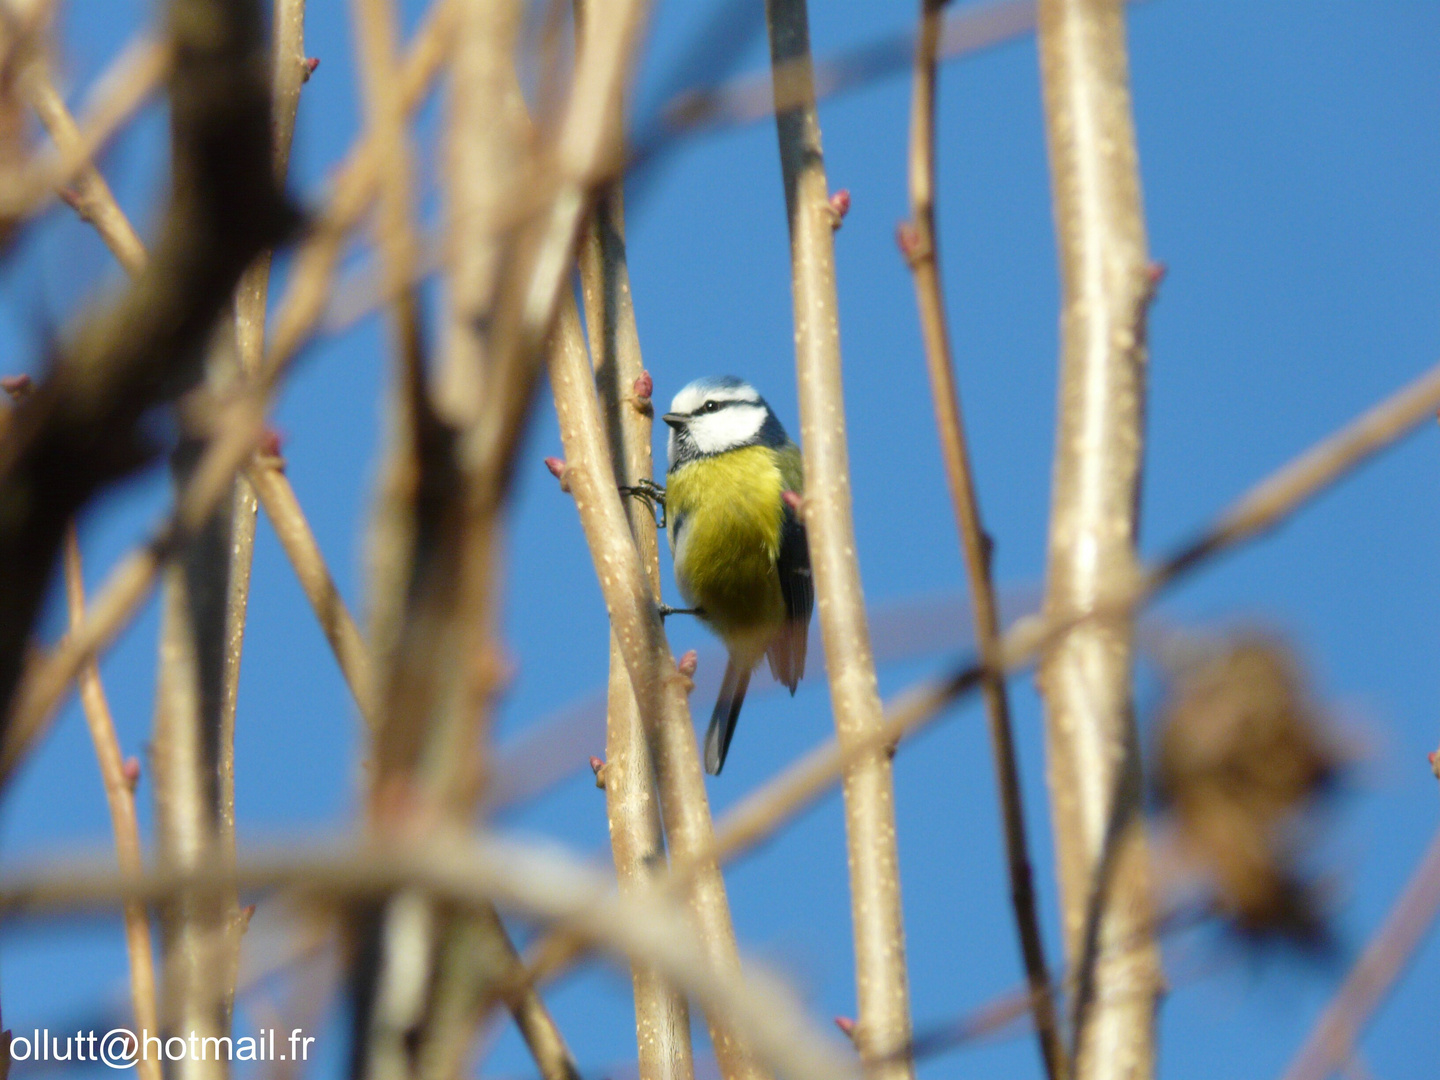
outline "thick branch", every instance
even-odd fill
[[[812,74],[806,0],[767,0],[780,153],[790,230],[800,411],[806,478],[804,511],[837,735],[841,745],[859,742],[879,729],[883,721],[856,554],[844,413],[832,219]],[[855,1040],[864,1061],[874,1065],[874,1076],[886,1078],[913,1077],[913,1064],[899,1052],[909,1044],[911,1032],[891,760],[878,746],[848,769],[844,785],[859,1016]]]
[[[1132,590],[1137,572],[1135,548],[1143,438],[1146,309],[1153,286],[1146,249],[1126,63],[1123,5],[1112,0],[1041,0],[1039,34],[1049,153],[1062,282],[1061,384],[1047,575],[1046,615],[1061,619],[1112,601]],[[1154,1019],[1161,978],[1157,953],[1147,932],[1152,904],[1142,828],[1137,740],[1131,703],[1131,623],[1128,617],[1089,620],[1067,632],[1042,658],[1038,681],[1047,706],[1047,751],[1067,957],[1072,966],[1083,953],[1088,912],[1099,911],[1097,964],[1090,1023],[1075,1033],[1075,1076],[1143,1078],[1154,1073]]]

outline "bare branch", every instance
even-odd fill
[[[549,373],[567,459],[561,480],[573,494],[611,620],[612,631],[649,736],[660,792],[661,813],[673,858],[687,863],[689,896],[701,947],[717,970],[737,971],[738,955],[723,879],[714,858],[701,855],[713,844],[709,807],[688,702],[689,680],[676,669],[648,578],[632,540],[614,476],[577,313],[570,298],[564,298],[551,354]],[[730,1032],[711,1014],[711,1032],[721,1070],[726,1079],[757,1076],[756,1067]]]
[[[1145,317],[1153,286],[1146,249],[1126,63],[1123,5],[1111,0],[1040,0],[1039,42],[1062,289],[1061,401],[1053,484],[1045,614],[1058,620],[1114,602],[1132,589],[1137,571],[1135,543],[1143,441]],[[1066,633],[1043,654],[1037,679],[1046,704],[1047,753],[1067,958],[1072,966],[1085,953],[1089,915],[1096,914],[1094,994],[1098,1007],[1075,1019],[1074,1074],[1080,1080],[1153,1076],[1155,1011],[1161,980],[1157,951],[1135,928],[1150,923],[1151,899],[1143,831],[1137,740],[1131,702],[1131,626],[1128,617],[1089,620]],[[1091,986],[1091,971],[1081,970],[1078,985]]]
[[[326,566],[318,545],[279,460],[273,456],[257,455],[246,472],[325,634],[367,727],[373,732],[377,719],[373,671],[367,647]]]
[[[86,164],[77,171],[66,200],[82,219],[92,224],[125,270],[132,276],[140,274],[147,257],[143,245],[130,223],[116,203],[107,183],[93,165]],[[25,74],[26,93],[34,110],[62,153],[78,156],[85,150],[79,127],[57,92],[43,63],[37,59]]]
[[[91,103],[85,110],[72,138],[66,137],[64,144],[57,138],[57,154],[46,155],[0,174],[0,221],[38,213],[59,192],[80,181],[104,146],[143,106],[170,72],[172,57],[165,47],[144,37],[128,47],[96,83]]]
[[[599,194],[581,244],[579,257],[588,339],[614,475],[618,483],[629,486],[652,478],[652,385],[642,362],[625,248],[623,182],[617,181]],[[620,889],[634,892],[655,883],[666,865],[666,856],[651,748],[618,640],[612,633],[607,718],[605,789],[612,850]],[[691,1080],[694,1070],[688,1004],[653,971],[633,967],[639,1080]],[[630,530],[656,604],[661,600],[656,521],[647,507],[633,500],[628,508]],[[585,6],[576,1],[577,32],[585,33],[584,6],[602,18],[606,7],[591,0]]]
[[[143,856],[134,793],[96,662],[92,659],[82,670],[79,677],[80,698],[100,772],[114,833],[117,862],[123,875],[138,876],[143,872]],[[125,932],[130,969],[131,997],[137,1027],[160,1031],[156,992],[156,980],[149,917],[144,903],[130,900],[124,907]],[[84,616],[84,589],[80,547],[73,523],[66,533],[64,560],[69,622],[72,629],[77,628]],[[139,1074],[147,1080],[161,1080],[160,1060],[142,1056],[137,1064]]]
[[[263,47],[258,14],[248,4],[216,4],[215,0],[173,0],[169,16],[175,58],[171,80],[174,188],[155,257],[121,299],[86,320],[66,346],[51,375],[16,412],[0,446],[0,500],[24,510],[6,517],[0,540],[0,698],[9,722],[25,642],[50,578],[68,520],[99,489],[141,466],[155,453],[140,431],[139,418],[153,406],[171,400],[198,377],[200,354],[215,317],[253,253],[281,238],[294,221],[269,171],[269,101],[257,52]]]
[[[1005,678],[1001,675],[999,618],[991,568],[991,542],[984,529],[970,461],[951,350],[941,282],[935,219],[936,64],[944,0],[922,0],[920,30],[917,37],[911,122],[909,178],[912,220],[901,232],[902,245],[914,276],[927,363],[949,486],[962,541],[973,608],[975,633],[981,659],[989,671],[982,684],[1001,806],[1010,889],[1035,1016],[1037,1036],[1049,1080],[1063,1080],[1069,1072],[1051,984],[1033,886],[1023,804]]]
[[[217,868],[188,873],[166,868],[137,879],[117,875],[107,861],[73,865],[71,869],[30,874],[12,870],[0,888],[0,911],[7,919],[33,914],[104,909],[123,899],[162,900],[178,892],[237,887],[245,891],[288,887],[303,895],[340,899],[379,898],[404,888],[417,888],[437,900],[476,910],[488,901],[530,919],[558,925],[611,954],[656,969],[714,1016],[723,1016],[766,1063],[787,1080],[860,1080],[854,1057],[807,1019],[797,1000],[779,981],[762,974],[757,965],[745,964],[746,975],[714,964],[695,940],[692,922],[678,905],[656,897],[628,897],[617,894],[612,880],[552,847],[541,848],[487,837],[465,838],[444,830],[421,843],[408,839],[351,846],[287,844],[283,852],[243,856],[232,872]]]
[[[780,155],[790,231],[800,411],[806,482],[802,515],[806,526],[838,740],[843,747],[862,742],[881,728],[883,720],[856,552],[845,427],[834,254],[834,224],[824,166],[810,54],[806,0],[767,0]],[[889,755],[878,746],[848,768],[844,788],[859,1015],[854,1042],[874,1076],[899,1080],[914,1076],[913,1063],[894,1053],[910,1043],[911,1025],[898,862],[892,767]]]

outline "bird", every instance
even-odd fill
[[[733,376],[699,378],[678,391],[662,420],[669,426],[667,475],[664,502],[668,539],[679,589],[692,611],[723,641],[728,653],[727,667],[706,736],[704,761],[707,772],[717,776],[723,768],[753,669],[766,657],[773,676],[794,694],[805,667],[808,632],[814,597],[806,530],[797,512],[804,485],[802,456],[771,408],[750,383]]]

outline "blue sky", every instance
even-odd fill
[[[1149,0],[1130,11],[1131,70],[1151,252],[1170,269],[1154,311],[1141,547],[1156,554],[1200,525],[1249,484],[1440,358],[1440,8],[1422,1]],[[1440,817],[1440,794],[1423,758],[1440,738],[1439,432],[1430,427],[1329,493],[1271,538],[1217,563],[1166,598],[1164,618],[1197,629],[1259,624],[1291,638],[1343,729],[1366,749],[1349,790],[1333,808],[1323,862],[1335,899],[1343,955],[1329,964],[1240,954],[1205,932],[1170,942],[1172,990],[1162,1013],[1162,1077],[1275,1076],[1402,885]],[[1034,41],[1024,39],[947,65],[941,77],[939,221],[956,362],[998,578],[1017,594],[1032,593],[1042,574],[1055,404],[1057,285]],[[837,252],[859,559],[869,597],[880,604],[962,589],[963,569],[942,476],[908,273],[892,239],[903,216],[909,79],[901,74],[829,102],[821,110],[831,184],[853,193]],[[740,373],[758,385],[793,433],[798,430],[783,200],[772,127],[760,125],[688,143],[666,162],[630,216],[630,261],[642,344],[661,402],[699,374]],[[1020,981],[983,719],[970,703],[896,757],[899,833],[915,1018],[921,1025],[976,1007]],[[343,685],[273,536],[262,520],[240,703],[236,782],[242,838],[342,827],[355,805],[359,729]],[[540,463],[560,447],[550,404],[542,401],[524,458],[508,553],[506,636],[518,670],[499,728],[502,740],[604,683],[608,628],[574,510]],[[373,317],[309,350],[277,407],[292,480],[348,601],[361,609],[361,538],[375,465],[385,336]],[[855,1012],[842,820],[833,796],[727,876],[743,945],[789,974],[821,1018]],[[125,963],[115,922],[11,927],[0,939],[0,998],[7,1027],[57,1026],[91,1014],[121,988]],[[72,705],[0,810],[0,853],[10,862],[107,843],[108,819],[83,724]],[[61,206],[35,229],[0,275],[0,345],[10,357],[35,357],[46,321],[61,318],[119,275],[100,243]],[[312,200],[359,128],[344,4],[312,2],[306,49],[323,62],[303,96],[293,171],[295,191]],[[828,694],[813,676],[797,694],[749,701],[725,773],[709,790],[718,811],[829,733]],[[1361,1047],[1382,1080],[1431,1076],[1440,1003],[1440,940],[1434,934]],[[634,1058],[628,984],[604,971],[566,981],[549,997],[587,1072]],[[68,84],[79,92],[151,11],[137,0],[72,0],[64,14]],[[103,670],[127,752],[140,754],[151,716],[156,620],[153,605],[109,656]],[[166,481],[158,472],[105,500],[84,521],[83,540],[92,585],[163,509]],[[1022,764],[1052,957],[1058,948],[1038,703],[1028,674],[1012,680]],[[506,814],[503,824],[603,855],[603,798],[580,772],[543,800]],[[163,113],[153,109],[113,148],[104,170],[144,231],[163,182]],[[814,48],[822,56],[908,27],[916,4],[834,0],[812,4]],[[959,1050],[922,1066],[925,1078],[1039,1076],[1029,1036]],[[660,3],[641,86],[652,86],[711,13],[712,1]],[[944,658],[939,654],[885,666],[881,687],[891,693]],[[506,1032],[492,1061],[498,1075],[524,1073],[524,1055]],[[702,627],[672,622],[675,650],[708,644]],[[1156,704],[1154,679],[1139,680],[1142,723]],[[741,67],[764,63],[763,33],[755,35]],[[333,1061],[343,1033],[333,1025],[318,1032]],[[433,224],[437,206],[429,162],[424,210]],[[424,153],[437,125],[433,106],[421,121]]]

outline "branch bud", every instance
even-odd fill
[[[544,459],[545,466],[559,482],[562,491],[569,493],[570,489],[566,476],[567,466],[563,459],[551,456]]]
[[[24,398],[33,388],[33,382],[30,374],[22,374],[0,377],[0,388],[14,400],[18,401]]]
[[[829,201],[829,208],[832,219],[832,229],[839,231],[845,217],[848,213],[851,205],[851,196],[848,189],[840,189],[831,195]]]
[[[896,243],[907,264],[913,267],[931,256],[933,249],[931,245],[924,237],[919,229],[911,222],[905,221],[896,226]]]
[[[677,671],[687,678],[694,678],[698,665],[698,654],[696,650],[692,649],[683,654],[677,662]]]
[[[595,778],[595,784],[597,788],[603,790],[605,787],[605,773],[606,763],[602,758],[592,755],[589,759],[589,763]]]

